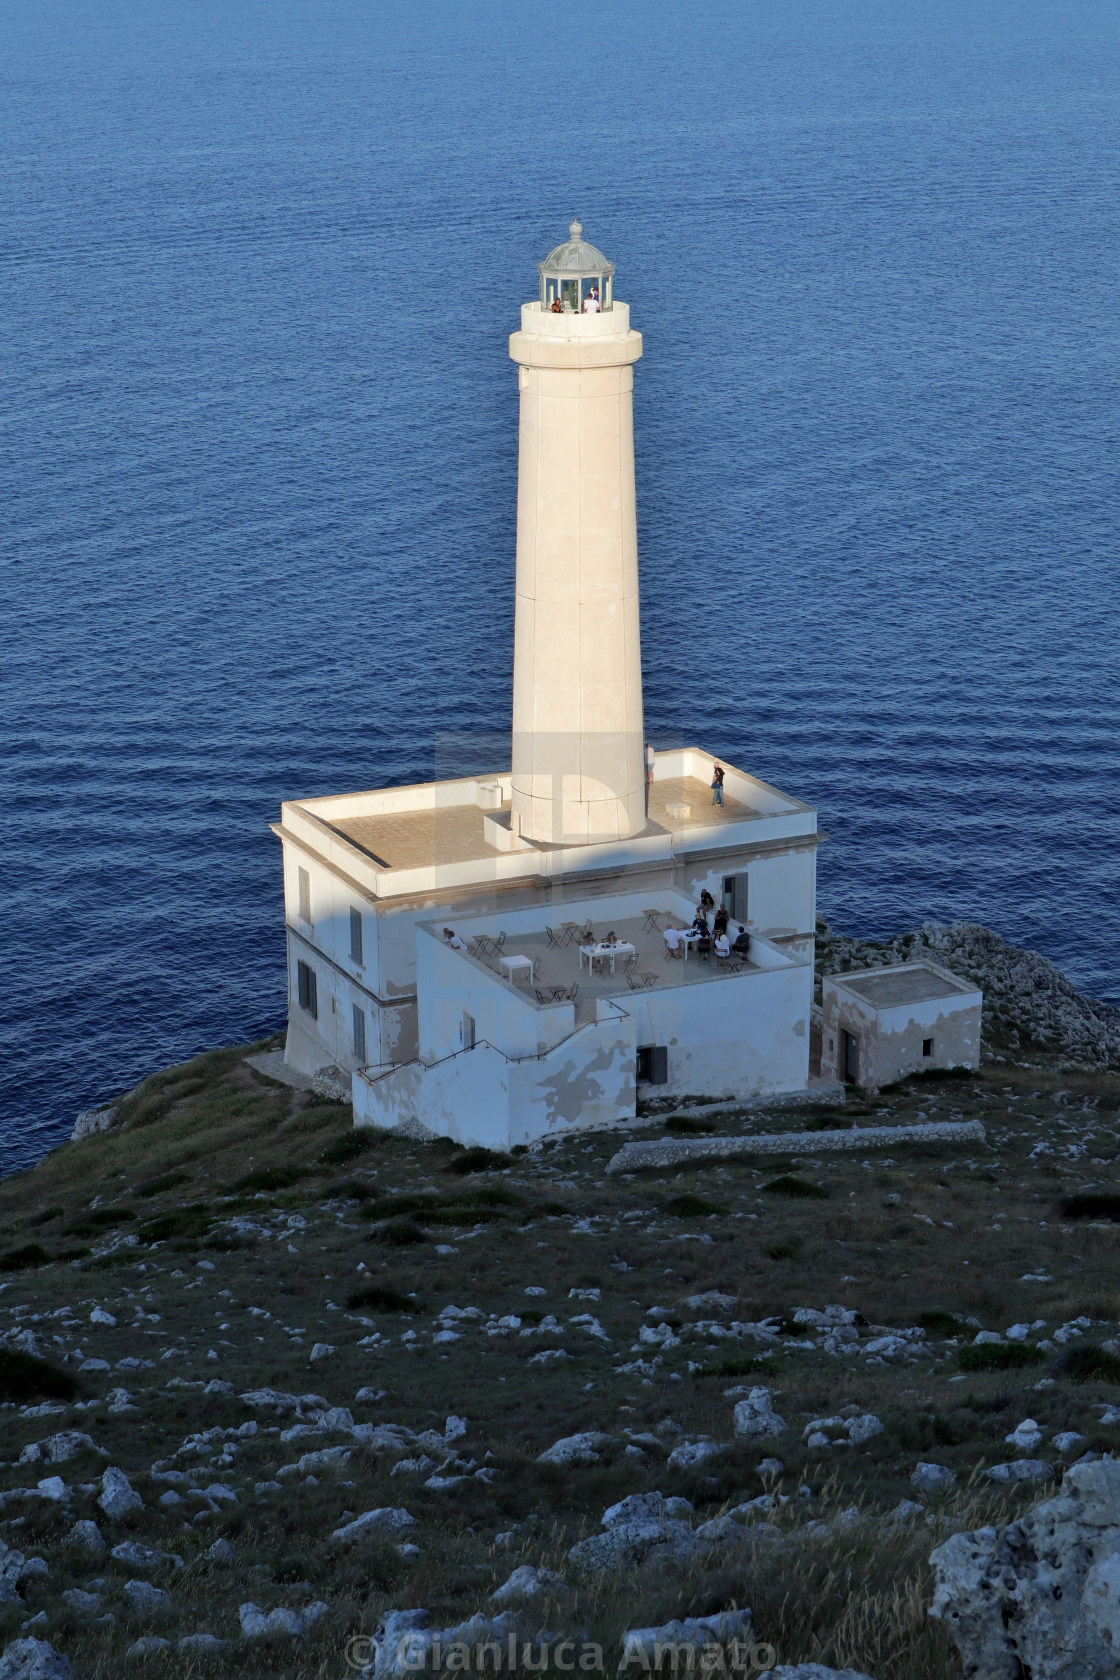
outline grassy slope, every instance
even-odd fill
[[[1073,1427],[1106,1450],[1117,1432],[1099,1427],[1095,1403],[1120,1397],[1102,1381],[1072,1382],[1055,1354],[1029,1370],[958,1376],[957,1350],[935,1335],[917,1361],[881,1367],[784,1342],[758,1375],[745,1368],[756,1344],[712,1340],[682,1327],[715,1314],[684,1307],[686,1295],[716,1288],[739,1298],[731,1317],[748,1320],[836,1302],[859,1309],[872,1324],[905,1327],[934,1307],[1001,1331],[1017,1320],[1093,1318],[1089,1342],[1116,1335],[1120,1303],[1113,1226],[1062,1222],[1055,1210],[1071,1189],[1114,1186],[1119,1078],[1004,1067],[967,1080],[913,1083],[870,1104],[857,1098],[847,1118],[981,1117],[989,1145],[967,1160],[934,1150],[719,1165],[621,1180],[604,1174],[616,1140],[592,1135],[466,1175],[453,1148],[376,1136],[351,1160],[350,1111],[269,1084],[230,1049],[153,1078],[127,1101],[117,1130],[57,1150],[34,1170],[0,1184],[0,1259],[35,1243],[51,1258],[88,1247],[90,1254],[0,1273],[0,1335],[29,1327],[41,1353],[73,1372],[83,1356],[151,1359],[152,1369],[82,1375],[83,1407],[34,1418],[11,1406],[2,1411],[0,1493],[60,1473],[74,1489],[70,1507],[11,1500],[0,1511],[0,1538],[48,1558],[51,1579],[25,1588],[28,1607],[48,1613],[42,1629],[88,1676],[115,1676],[136,1633],[206,1630],[237,1641],[237,1604],[331,1603],[331,1614],[305,1646],[171,1660],[175,1674],[337,1675],[348,1636],[375,1627],[383,1608],[426,1605],[441,1626],[473,1612],[520,1561],[566,1568],[566,1551],[615,1498],[650,1487],[687,1496],[703,1519],[763,1491],[754,1465],[774,1452],[786,1463],[783,1490],[814,1489],[776,1519],[787,1527],[855,1504],[880,1514],[908,1495],[914,1462],[929,1457],[959,1472],[949,1517],[997,1520],[1037,1495],[994,1495],[975,1476],[980,1465],[1016,1456],[1003,1436],[1029,1414],[1048,1432]],[[960,1671],[939,1627],[928,1622],[930,1530],[921,1524],[891,1531],[873,1524],[781,1548],[761,1543],[689,1568],[577,1584],[575,1607],[548,1615],[609,1641],[624,1627],[746,1603],[782,1661],[818,1659],[896,1680],[941,1680]],[[235,1488],[240,1501],[190,1524],[191,1502],[166,1510],[147,1471],[197,1429],[237,1426],[253,1415],[236,1395],[258,1385],[319,1393],[363,1420],[439,1429],[452,1411],[470,1419],[461,1453],[498,1474],[441,1492],[422,1488],[423,1474],[390,1475],[394,1457],[360,1448],[346,1467],[257,1496],[254,1484],[339,1435],[282,1444],[272,1417],[215,1478]],[[75,1517],[95,1516],[113,1543],[124,1535],[96,1510],[96,1480],[105,1462],[125,1468],[146,1503],[127,1531],[182,1553],[188,1570],[164,1579],[173,1607],[161,1622],[136,1624],[119,1593],[134,1569],[81,1563],[63,1539]],[[732,1386],[767,1381],[790,1427],[779,1442],[731,1445],[723,1457],[691,1471],[666,1468],[672,1432],[640,1462],[624,1457],[625,1429],[648,1431],[665,1422],[731,1443]],[[325,1541],[342,1518],[379,1505],[407,1505],[424,1559],[408,1563],[383,1543],[338,1555]],[[431,1316],[450,1302],[499,1316],[556,1313],[563,1335],[488,1334],[471,1324],[454,1344],[433,1348]],[[809,1453],[800,1439],[806,1421],[851,1406],[878,1414],[886,1429],[864,1449]],[[108,1456],[16,1466],[22,1447],[63,1428],[84,1428]],[[559,1437],[588,1428],[613,1435],[598,1465],[563,1470],[538,1464],[535,1455]],[[682,1337],[650,1375],[615,1370],[658,1349],[631,1350],[652,1306],[666,1308]],[[430,1312],[347,1311],[347,1294],[364,1282],[388,1284]],[[424,1239],[397,1246],[372,1236],[395,1195],[432,1197],[406,1216]],[[99,1628],[59,1605],[60,1590],[96,1580],[116,1623]],[[722,1129],[795,1130],[820,1121],[810,1112],[782,1110],[719,1123]],[[821,1186],[826,1197],[796,1200],[763,1189],[782,1169]],[[201,1555],[219,1533],[236,1544],[236,1561],[215,1566]],[[135,1414],[111,1414],[105,1396],[118,1385],[132,1392]],[[12,1638],[29,1612],[0,1608],[0,1636]],[[568,1321],[586,1311],[600,1319],[609,1344]],[[721,1209],[713,1214],[669,1207],[687,1193]],[[561,1345],[569,1357],[530,1366],[530,1356]],[[115,1329],[88,1322],[98,1304],[118,1318]],[[386,1391],[374,1405],[354,1402],[364,1384]],[[201,1393],[212,1377],[232,1383],[232,1395]],[[599,1288],[601,1301],[568,1300],[572,1288]],[[519,1524],[512,1546],[496,1551],[493,1537]],[[336,1350],[312,1365],[314,1342]],[[377,1328],[382,1346],[357,1346]]]

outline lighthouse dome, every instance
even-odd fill
[[[582,225],[577,217],[570,223],[568,240],[557,246],[539,263],[541,308],[555,313],[608,310],[612,307],[612,286],[615,267],[600,250],[584,240]]]

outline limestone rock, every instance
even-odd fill
[[[750,1609],[738,1611],[729,1611],[704,1617],[674,1620],[660,1626],[631,1629],[625,1634],[621,1669],[626,1670],[632,1662],[647,1672],[657,1663],[657,1647],[698,1653],[710,1646],[726,1645],[735,1640],[745,1641],[752,1636]]]
[[[242,1636],[248,1640],[269,1640],[298,1637],[309,1630],[329,1609],[323,1601],[317,1601],[298,1611],[279,1607],[268,1614],[251,1602],[238,1607]]]
[[[866,1674],[849,1669],[837,1670],[815,1663],[808,1663],[794,1666],[783,1666],[768,1672],[767,1680],[872,1680]]]
[[[597,1463],[600,1450],[609,1444],[611,1437],[600,1432],[588,1431],[560,1439],[538,1456],[537,1462],[562,1466]]]
[[[562,1577],[546,1568],[536,1569],[528,1565],[521,1565],[509,1577],[491,1596],[490,1602],[500,1606],[524,1601],[533,1598],[550,1596],[565,1597],[570,1595],[570,1589]]]
[[[180,1637],[176,1642],[176,1652],[185,1654],[200,1653],[204,1655],[215,1655],[227,1650],[227,1642],[207,1632],[198,1632]]]
[[[954,1472],[947,1467],[928,1462],[919,1462],[911,1476],[912,1485],[924,1492],[945,1492],[955,1480]]]
[[[727,1449],[725,1444],[706,1440],[683,1443],[672,1451],[667,1460],[668,1467],[676,1469],[693,1468],[724,1453]]]
[[[108,1467],[102,1475],[102,1491],[97,1502],[100,1508],[111,1521],[120,1521],[132,1512],[143,1508],[143,1501],[133,1489],[126,1475],[118,1467]]]
[[[69,1609],[78,1614],[87,1616],[97,1614],[100,1610],[102,1601],[99,1595],[95,1593],[76,1588],[65,1590],[61,1596],[61,1602]]]
[[[359,1539],[379,1534],[388,1535],[396,1534],[414,1525],[415,1519],[405,1509],[383,1507],[368,1511],[333,1531],[331,1538],[334,1543],[345,1546]]]
[[[125,1652],[126,1659],[140,1659],[170,1649],[170,1641],[166,1638],[153,1635],[146,1635],[135,1639]]]
[[[76,1116],[71,1136],[71,1141],[78,1141],[110,1128],[116,1119],[118,1108],[117,1104],[100,1108],[83,1111]]]
[[[68,1658],[54,1649],[49,1643],[30,1637],[17,1640],[8,1646],[0,1658],[0,1680],[73,1680],[73,1670]]]
[[[68,1544],[88,1557],[98,1560],[106,1554],[106,1543],[95,1522],[90,1519],[82,1519],[75,1522],[66,1537]]]
[[[124,1596],[135,1615],[147,1618],[158,1614],[170,1607],[170,1599],[167,1593],[146,1581],[135,1579],[126,1582],[122,1590]]]
[[[518,1621],[515,1613],[503,1612],[493,1619],[479,1613],[457,1626],[438,1630],[428,1628],[429,1612],[423,1608],[404,1611],[389,1611],[384,1614],[375,1639],[376,1656],[373,1669],[374,1680],[406,1680],[420,1673],[431,1672],[432,1664],[430,1660],[433,1645],[438,1642],[444,1653],[457,1644],[473,1648],[493,1641],[503,1648],[511,1633],[518,1632]]]
[[[998,1483],[1011,1483],[1021,1481],[1041,1481],[1049,1479],[1053,1473],[1049,1465],[1039,1460],[1023,1459],[991,1466],[984,1472],[988,1479]]]
[[[754,1387],[746,1397],[736,1403],[734,1410],[734,1431],[737,1438],[749,1440],[769,1439],[785,1432],[786,1421],[772,1411],[771,1391],[765,1387]]]
[[[938,1581],[930,1614],[946,1623],[963,1659],[966,1679],[1011,1680],[1028,1673],[1035,1680],[1114,1680],[1120,1646],[1120,1461],[1107,1458],[1076,1464],[1066,1471],[1060,1492],[1001,1531],[989,1527],[953,1536],[930,1555]]]

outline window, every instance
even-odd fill
[[[723,905],[730,918],[745,925],[748,919],[748,874],[742,873],[723,877]]]
[[[472,1050],[476,1047],[476,1025],[475,1018],[468,1012],[464,1010],[462,1020],[461,1032],[463,1049]]]
[[[934,1042],[933,1038],[928,1038],[923,1040],[923,1049],[922,1051],[923,1057],[932,1057],[934,1049]]]
[[[298,867],[298,912],[300,919],[307,923],[311,923],[311,901],[309,872],[304,867]]]
[[[361,911],[351,906],[350,911],[350,958],[357,965],[363,965],[363,927]]]
[[[353,1021],[353,1048],[355,1056],[363,1065],[367,1061],[366,1040],[366,1018],[365,1011],[357,1005],[353,1005],[352,1011]]]
[[[858,1083],[859,1073],[859,1038],[845,1029],[841,1029],[842,1060],[841,1077],[847,1083],[853,1084]]]
[[[317,978],[315,970],[307,963],[301,960],[297,964],[298,999],[300,1007],[314,1019],[317,1019]]]
[[[668,1083],[667,1056],[667,1046],[646,1045],[637,1047],[637,1067],[636,1076],[638,1082],[659,1085]]]

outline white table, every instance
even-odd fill
[[[500,958],[500,968],[504,970],[511,982],[515,983],[515,971],[526,971],[525,975],[526,983],[531,982],[532,978],[532,958],[519,954],[511,954]]]
[[[684,949],[684,958],[687,963],[689,951],[692,945],[696,944],[704,936],[697,932],[690,931],[688,932],[682,932],[680,936]]]
[[[585,956],[588,960],[589,971],[593,971],[593,961],[604,960],[609,956],[611,965],[611,974],[615,973],[615,959],[617,955],[629,956],[636,954],[636,947],[630,942],[620,942],[614,945],[600,944],[580,946],[580,969]]]

